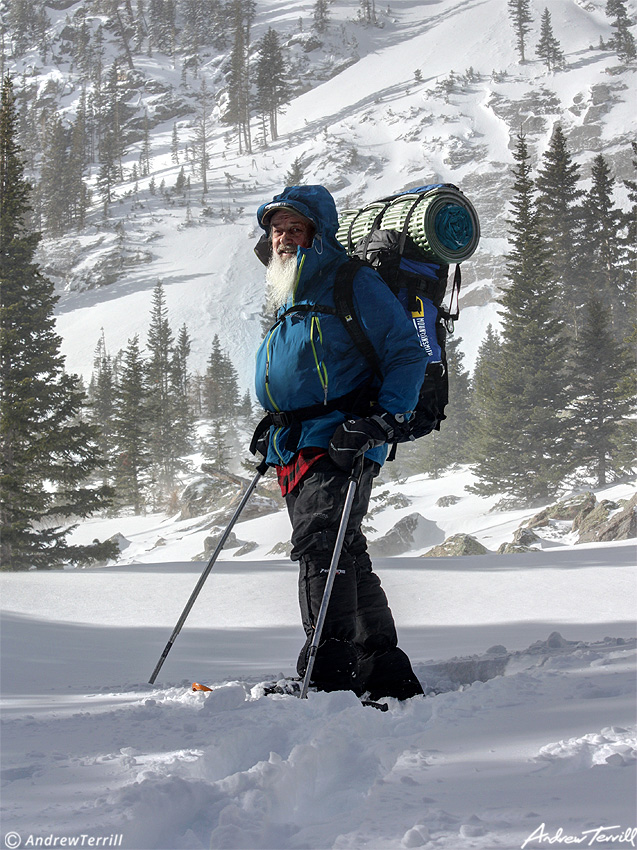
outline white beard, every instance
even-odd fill
[[[268,304],[272,309],[277,310],[286,303],[293,292],[297,274],[296,254],[289,254],[279,255],[273,254],[266,271],[267,295]]]

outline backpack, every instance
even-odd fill
[[[458,188],[449,184],[423,187],[383,199],[360,210],[344,211],[336,238],[346,247],[351,259],[340,267],[334,283],[334,298],[337,312],[353,341],[380,378],[381,372],[377,356],[356,316],[353,301],[353,283],[355,275],[362,264],[372,266],[399,300],[412,321],[420,343],[429,358],[415,413],[394,445],[387,460],[394,460],[397,442],[412,441],[440,428],[448,401],[448,376],[445,345],[447,334],[453,334],[454,322],[459,318],[459,296],[461,284],[460,262],[473,254],[479,241],[479,221],[474,208]],[[448,309],[444,307],[450,259],[456,264]],[[354,243],[362,230],[368,231]]]

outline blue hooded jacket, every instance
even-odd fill
[[[311,248],[297,248],[297,278],[291,297],[278,313],[279,318],[266,335],[256,355],[256,395],[266,411],[292,411],[337,399],[374,380],[370,365],[355,345],[339,317],[319,310],[299,313],[289,309],[298,304],[334,306],[333,289],[336,271],[349,257],[336,238],[338,218],[333,197],[323,186],[290,186],[271,201],[260,206],[257,212],[258,224],[269,233],[264,216],[279,207],[293,209],[314,223],[315,233]],[[383,372],[382,383],[376,379],[375,393],[379,405],[392,414],[407,414],[415,408],[426,369],[427,358],[417,339],[412,322],[396,297],[373,269],[364,267],[356,275],[353,286],[354,307],[362,327],[377,353]],[[306,447],[327,448],[335,430],[353,411],[335,410],[303,422],[297,450]],[[277,465],[288,464],[296,454],[285,447],[290,429],[271,426],[267,462]],[[366,452],[368,458],[382,464],[388,451],[385,445]]]

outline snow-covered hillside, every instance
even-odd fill
[[[356,22],[356,0],[331,4],[329,33],[310,44],[313,2],[285,3],[259,0],[253,30],[254,43],[273,25],[287,48],[297,94],[279,118],[279,139],[244,155],[228,139],[228,126],[217,123],[212,143],[208,194],[203,200],[199,178],[192,173],[189,197],[173,196],[169,204],[149,191],[150,180],[173,188],[194,132],[194,102],[200,79],[182,78],[179,61],[136,55],[136,73],[151,82],[135,94],[135,109],[154,115],[166,98],[179,102],[179,115],[152,127],[150,175],[119,186],[107,221],[97,205],[84,232],[43,244],[42,263],[64,294],[57,313],[68,369],[90,377],[94,350],[103,327],[109,352],[116,354],[136,332],[145,339],[154,285],[163,282],[172,327],[187,325],[193,340],[192,369],[203,371],[216,332],[238,368],[243,388],[251,387],[252,357],[260,336],[259,315],[264,295],[263,270],[251,251],[257,235],[254,214],[257,205],[280,190],[295,160],[302,164],[305,182],[321,182],[333,191],[341,210],[417,185],[437,181],[457,183],[468,193],[480,213],[483,236],[479,252],[466,264],[462,319],[459,328],[469,370],[488,322],[498,323],[492,297],[502,283],[511,147],[517,133],[523,131],[536,158],[544,151],[556,120],[562,123],[575,159],[587,170],[594,154],[604,152],[619,179],[631,176],[630,139],[635,137],[634,67],[621,67],[612,51],[598,48],[612,33],[603,0],[556,0],[551,7],[554,32],[566,55],[566,70],[549,74],[535,54],[544,2],[531,3],[535,21],[528,39],[526,65],[519,64],[511,22],[500,0],[418,3],[396,0],[387,8],[378,8],[379,27],[369,27]],[[16,63],[15,71],[39,82],[42,91],[61,90],[58,107],[69,116],[76,109],[81,88],[76,72],[60,60],[55,68],[42,66],[35,51]],[[215,96],[222,97],[221,56],[213,51],[203,55],[201,73]],[[82,5],[76,0],[57,12],[49,8],[53,37]],[[174,122],[180,135],[180,164],[172,161],[170,148]],[[140,145],[131,145],[123,165],[130,171],[140,157]],[[126,258],[118,272],[115,257]]]

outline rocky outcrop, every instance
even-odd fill
[[[596,499],[592,492],[588,491],[556,503],[544,509],[529,520],[524,524],[529,528],[538,528],[549,525],[552,520],[565,521],[575,521],[583,517],[595,508],[596,504]]]
[[[509,554],[522,553],[532,551],[537,551],[541,546],[541,539],[532,529],[526,528],[518,528],[514,534],[512,542],[508,542],[501,545],[498,550],[498,554]]]
[[[369,553],[373,556],[386,557],[403,554],[411,551],[433,545],[444,540],[444,534],[435,522],[427,519],[418,513],[412,513],[398,521],[394,527],[385,535],[368,544]]]
[[[591,542],[604,542],[618,540],[632,539],[637,537],[637,493],[622,506],[604,499],[594,511],[587,516],[582,524],[578,543]]]
[[[450,507],[456,504],[460,501],[460,497],[456,495],[447,495],[439,498],[436,502],[436,506],[441,507]]]
[[[277,555],[282,556],[289,557],[292,549],[292,544],[288,541],[281,541],[273,546],[271,550],[266,554],[271,555]]]
[[[489,550],[485,547],[473,536],[466,534],[457,534],[448,538],[440,545],[435,546],[421,557],[441,557],[489,554]]]
[[[229,520],[232,513],[240,501],[249,483],[246,479],[207,465],[202,467],[204,474],[186,487],[179,498],[180,519],[190,519],[211,512],[216,512],[215,522],[222,526],[225,519]],[[240,520],[244,521],[278,511],[280,506],[274,497],[256,490],[252,495],[241,515]]]
[[[258,548],[259,544],[254,541],[249,541],[243,545],[233,553],[233,557],[239,557],[244,555],[249,554]]]
[[[118,532],[110,537],[107,542],[112,542],[116,544],[118,549],[120,553],[131,545],[131,541],[126,538],[122,534]]]
[[[225,529],[219,528],[215,528],[212,535],[204,539],[204,555],[209,556],[215,550],[219,543]],[[247,541],[238,540],[234,531],[231,531],[223,546],[223,550],[237,549],[249,545]]]
[[[579,532],[579,538],[578,542],[587,542],[594,539],[594,535],[597,529],[608,521],[612,512],[616,511],[619,507],[618,503],[608,500],[603,500],[595,505],[595,507],[587,513],[577,516],[573,522],[573,530]]]
[[[577,543],[600,542],[629,539],[637,537],[637,493],[627,502],[618,503],[604,499],[598,502],[592,492],[587,491],[549,506],[534,516],[523,525],[528,529],[541,529],[561,522],[570,524],[569,532],[578,532]],[[526,551],[510,548],[505,551]],[[514,539],[516,545],[522,541]]]

